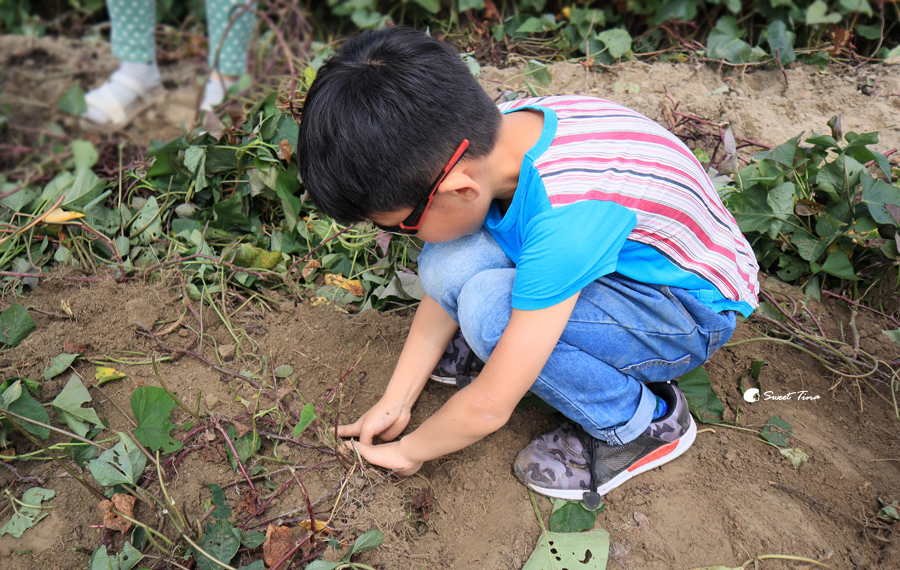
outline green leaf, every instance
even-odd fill
[[[709,377],[704,368],[701,366],[684,375],[678,379],[678,386],[688,400],[690,411],[698,420],[705,423],[718,422],[722,420],[724,412],[724,407],[720,399],[712,389]]]
[[[228,564],[235,555],[240,547],[240,533],[227,519],[218,519],[216,523],[208,533],[204,535],[199,544],[202,549],[219,561]],[[194,557],[200,570],[218,570],[222,567],[216,562],[199,552],[194,552]]]
[[[723,59],[733,63],[745,63],[750,62],[752,49],[750,44],[740,39],[746,32],[740,28],[735,18],[731,16],[722,16],[717,22],[713,30],[709,33],[707,47],[707,56],[712,59],[721,60]]]
[[[342,562],[330,562],[322,560],[315,560],[306,566],[305,570],[334,570],[343,564]]]
[[[0,536],[9,534],[16,538],[20,538],[25,531],[33,526],[49,514],[48,510],[38,508],[42,502],[51,500],[55,495],[57,491],[38,487],[34,487],[24,491],[21,502],[28,506],[17,505],[15,513],[9,521],[0,528]]]
[[[550,85],[552,82],[552,77],[547,67],[544,63],[534,60],[530,60],[526,65],[524,72],[524,75],[528,76],[536,83],[540,85]]]
[[[551,531],[560,533],[581,532],[592,528],[596,520],[596,511],[587,510],[581,501],[568,501],[561,499],[552,499],[553,506],[549,522],[549,527]]]
[[[437,14],[440,10],[440,0],[413,0],[416,4],[420,6],[428,12],[432,14]]]
[[[57,102],[57,107],[64,113],[71,115],[81,115],[87,112],[87,105],[85,99],[85,95],[80,85],[76,83],[69,88],[60,98]]]
[[[21,388],[21,381],[17,380],[13,383],[0,394],[0,411],[6,410],[44,424],[49,424],[49,416],[44,407]],[[15,417],[15,422],[27,431],[44,439],[49,438],[51,431],[47,428],[33,424]]]
[[[840,22],[842,18],[840,14],[832,12],[833,13],[827,13],[828,7],[825,1],[821,0],[817,0],[810,5],[806,13],[806,25],[811,26],[822,24],[834,24]]]
[[[767,191],[760,185],[755,185],[747,189],[733,194],[728,198],[727,203],[740,229],[744,233],[756,232],[767,233],[772,224],[773,212],[767,201]]]
[[[882,333],[895,343],[900,344],[900,329],[895,330],[882,330]]]
[[[232,511],[227,505],[224,492],[221,487],[215,484],[211,484],[207,486],[211,493],[211,503],[218,508],[212,513],[211,517],[218,519],[227,519],[231,517]]]
[[[101,428],[105,427],[93,408],[81,408],[82,405],[91,401],[91,396],[77,375],[73,373],[64,388],[51,404],[59,416],[78,436],[85,437],[89,430],[91,425]]]
[[[362,552],[376,548],[382,544],[383,540],[383,533],[378,529],[373,529],[358,537],[344,558],[347,562],[353,556]]]
[[[99,451],[97,447],[79,441],[73,438],[70,443],[72,444],[67,448],[69,455],[78,466],[82,468],[86,466],[88,462],[98,457]],[[87,433],[85,437],[91,440],[104,429],[109,425],[107,420],[102,427],[94,427]]]
[[[780,61],[782,65],[788,65],[796,60],[796,54],[794,50],[794,46],[795,34],[787,29],[787,26],[783,20],[775,20],[769,24],[767,39],[773,57],[777,57]]]
[[[769,151],[762,151],[754,156],[755,159],[761,161],[765,159],[769,159],[789,168],[793,168],[796,152],[799,145],[799,140],[802,135],[798,135]]]
[[[787,221],[789,217],[794,216],[794,206],[796,197],[794,184],[791,182],[785,182],[773,188],[768,191],[766,199],[767,205],[771,208],[773,216],[779,220],[783,221]],[[780,230],[782,224],[777,224],[778,227],[773,223],[769,231],[769,235],[774,238]]]
[[[274,375],[278,378],[288,378],[293,372],[293,367],[289,365],[282,365],[274,368]]]
[[[781,454],[789,459],[795,468],[799,468],[801,464],[807,462],[809,458],[808,454],[799,448],[788,448],[779,450]]]
[[[764,426],[760,433],[763,438],[770,443],[779,447],[786,447],[788,438],[792,437],[792,427],[789,423],[777,416],[772,416],[768,422]]]
[[[251,563],[251,564],[239,567],[238,570],[266,570],[264,560],[260,559]]]
[[[296,438],[318,417],[315,413],[314,405],[311,403],[306,403],[301,412],[299,420],[294,429],[294,438]]]
[[[130,226],[131,233],[136,235],[139,244],[143,245],[147,245],[154,239],[162,236],[162,230],[160,208],[155,196],[150,196],[141,208],[140,212]]]
[[[92,555],[89,564],[89,570],[130,570],[140,562],[143,556],[130,542],[126,542],[123,547],[122,551],[116,556],[110,556],[107,552],[107,547],[103,544],[95,550]]]
[[[857,278],[852,264],[846,254],[842,251],[836,251],[831,253],[822,265],[821,270],[831,275],[848,280],[856,280]]]
[[[135,484],[139,478],[146,464],[147,459],[134,442],[125,433],[119,433],[120,441],[113,448],[103,452],[100,457],[90,462],[87,467],[99,485],[110,487],[119,484]]]
[[[617,59],[630,54],[632,45],[632,37],[626,30],[619,28],[611,28],[597,34],[596,38],[604,43],[611,57]]]
[[[131,395],[131,408],[138,424],[133,433],[136,439],[142,444],[154,451],[161,450],[165,453],[170,453],[182,448],[182,442],[174,440],[170,434],[171,430],[177,427],[170,419],[171,410],[178,405],[173,399],[163,388],[151,386],[140,386]]]
[[[458,8],[461,13],[468,10],[483,10],[485,7],[485,0],[458,0]]]
[[[521,570],[605,570],[607,566],[610,543],[609,533],[602,529],[595,529],[587,532],[575,533],[560,533],[543,531],[539,538],[534,551]]]
[[[264,533],[257,531],[246,531],[240,530],[240,541],[242,545],[248,548],[255,548],[265,543],[266,537]]]
[[[15,347],[34,331],[35,327],[34,321],[26,309],[20,304],[13,302],[10,307],[0,314],[0,342],[11,347]]]
[[[753,379],[758,381],[761,373],[762,367],[768,365],[766,361],[753,360],[751,366],[751,375]]]
[[[99,154],[94,145],[89,141],[76,139],[69,144],[72,151],[74,162],[76,168],[91,168],[96,164],[99,158]]]
[[[256,429],[252,429],[240,437],[237,437],[237,429],[232,425],[228,425],[227,433],[233,444],[240,460],[243,464],[247,461],[260,449],[261,441]],[[237,471],[238,467],[237,462],[231,450],[230,446],[226,445],[226,451],[230,462],[234,471]]]
[[[52,359],[42,376],[44,380],[49,380],[62,373],[72,365],[74,361],[78,358],[79,354],[61,353]]]

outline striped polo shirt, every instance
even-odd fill
[[[522,99],[499,106],[504,113],[528,108],[541,111],[545,117],[541,137],[524,158],[512,203],[504,214],[494,203],[484,224],[518,268],[513,293],[513,308],[529,310],[544,308],[568,298],[599,277],[614,272],[644,283],[680,287],[717,312],[735,310],[747,317],[758,304],[758,266],[753,251],[722,202],[700,163],[686,146],[665,128],[639,113],[606,100],[578,95]]]

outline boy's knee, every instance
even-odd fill
[[[481,230],[472,235],[462,237],[448,242],[436,243],[427,243],[417,260],[420,279],[427,294],[437,300],[456,297],[464,285],[475,276],[486,270],[497,268],[511,268],[513,264],[493,238],[486,230]]]
[[[458,313],[460,326],[464,337],[479,357],[486,359],[490,354],[506,328],[511,315],[511,297],[515,274],[514,268],[484,270],[468,280],[461,290],[458,303]]]

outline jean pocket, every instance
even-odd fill
[[[691,366],[691,355],[687,354],[682,357],[675,360],[669,360],[656,358],[637,363],[621,369],[620,371],[642,382],[655,382],[671,380],[687,372]]]

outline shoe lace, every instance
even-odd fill
[[[596,467],[597,463],[595,455],[596,448],[595,443],[595,438],[589,434],[579,425],[574,423],[567,429],[571,429],[579,439],[583,448],[582,454],[586,460],[590,478],[590,482],[589,491],[584,491],[582,499],[586,508],[593,511],[599,508],[602,503],[601,495],[594,491],[599,487],[600,475]],[[565,445],[565,437],[563,440]]]

